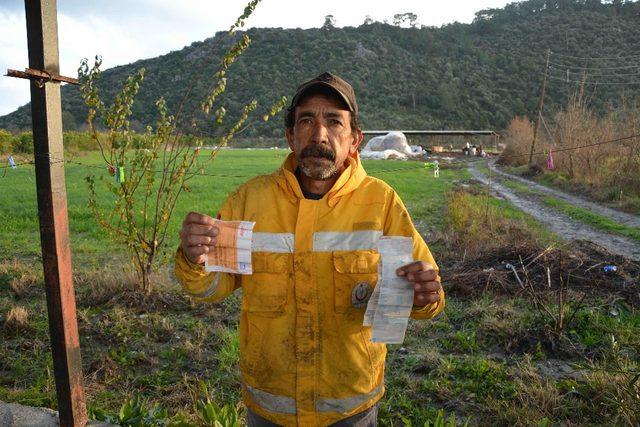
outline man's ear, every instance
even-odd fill
[[[357,150],[359,146],[363,139],[363,135],[362,130],[358,128],[356,133],[353,137],[353,141],[350,147],[350,154],[354,154]]]
[[[285,130],[285,136],[286,138],[290,149],[293,151],[293,140],[294,142],[293,133],[293,128],[290,128],[286,127]]]

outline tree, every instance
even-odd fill
[[[12,148],[13,136],[9,131],[2,129],[0,129],[0,154],[8,153],[10,152]]]
[[[204,139],[188,137],[178,124],[180,115],[184,113],[181,106],[174,116],[169,113],[166,102],[162,97],[156,101],[158,119],[155,128],[148,126],[144,134],[136,134],[131,131],[131,121],[132,108],[145,75],[144,67],[129,77],[111,105],[107,107],[101,99],[97,84],[101,75],[101,59],[98,57],[90,70],[85,59],[79,69],[82,96],[89,109],[88,120],[91,136],[99,148],[106,165],[113,177],[108,180],[103,173],[98,179],[104,188],[115,196],[112,209],[106,215],[98,206],[98,194],[96,178],[92,175],[86,178],[89,188],[89,207],[100,225],[118,242],[125,244],[131,254],[140,279],[139,287],[148,293],[152,288],[151,275],[155,261],[165,242],[168,224],[177,201],[182,192],[189,191],[189,180],[203,171],[204,163],[215,158],[217,150],[213,151],[211,156],[199,156]],[[226,89],[228,67],[249,47],[250,37],[245,32],[226,52],[214,77],[215,85],[202,101],[200,108],[205,115],[213,114],[217,127],[222,127],[227,112],[220,99]],[[223,127],[222,136],[217,139],[218,147],[225,146],[241,128],[251,112],[256,108],[257,104],[255,99],[243,107],[241,114],[230,127]],[[234,34],[236,29],[244,25],[244,21],[253,11],[259,0],[252,0],[230,30],[230,34]],[[281,99],[270,111],[267,117],[275,115],[284,105],[286,99]],[[106,133],[100,134],[96,131],[95,121],[98,117],[102,118]],[[185,99],[192,95],[188,92]]]
[[[415,27],[417,22],[417,15],[411,12],[406,12],[408,13],[396,14],[394,16],[393,25],[398,26],[400,26],[404,24],[404,23],[408,23],[410,27]]]
[[[34,150],[33,143],[33,137],[32,132],[22,132],[14,139],[14,143],[13,150],[16,152],[20,153],[33,154]]]
[[[324,23],[322,27],[324,29],[328,29],[335,28],[335,19],[333,15],[327,15],[326,14]]]

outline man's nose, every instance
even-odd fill
[[[312,135],[312,142],[317,143],[324,143],[328,142],[328,130],[326,125],[320,121],[319,121],[314,124]]]

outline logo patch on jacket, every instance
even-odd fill
[[[360,282],[353,287],[351,297],[351,303],[354,308],[361,308],[366,307],[367,303],[371,296],[373,289],[371,285],[367,282]]]

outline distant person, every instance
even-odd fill
[[[415,290],[412,318],[430,319],[444,309],[444,298],[437,267],[429,250],[395,191],[381,180],[368,176],[360,162],[357,149],[363,138],[358,119],[358,108],[352,87],[340,77],[324,73],[298,87],[285,116],[285,133],[291,152],[280,168],[271,174],[253,178],[231,194],[218,213],[219,219],[255,221],[252,255],[253,275],[206,273],[202,267],[207,254],[217,243],[218,230],[212,217],[194,212],[187,214],[180,232],[181,244],[177,252],[175,272],[188,294],[199,300],[214,302],[222,300],[238,288],[243,288],[240,318],[240,364],[243,398],[248,410],[248,426],[299,425],[377,426],[377,403],[384,393],[385,344],[371,343],[371,328],[362,326],[366,305],[378,278],[377,240],[381,236],[413,237],[413,262],[395,271]]]

